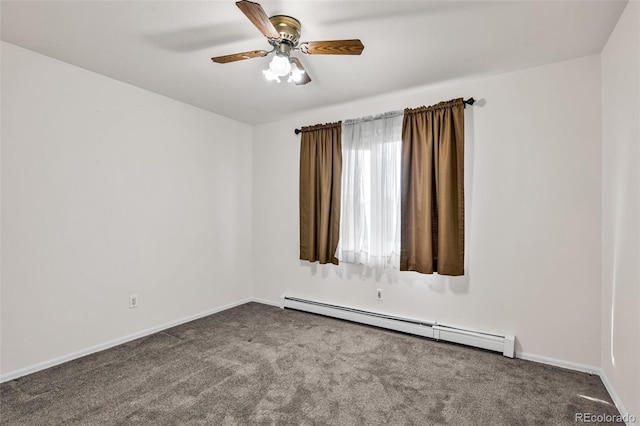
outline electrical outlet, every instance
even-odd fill
[[[376,299],[380,301],[384,300],[383,299],[383,289],[377,289],[376,292]]]
[[[129,308],[134,308],[138,307],[138,298],[137,294],[131,294],[129,300]]]

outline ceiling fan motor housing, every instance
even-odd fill
[[[275,15],[269,18],[270,21],[279,34],[281,38],[280,42],[284,42],[294,47],[297,45],[301,34],[301,25],[299,21],[292,17],[284,15]]]

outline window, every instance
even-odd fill
[[[336,255],[340,262],[357,263],[371,267],[382,268],[399,267],[400,247],[400,193],[402,133],[403,112],[392,112],[373,117],[345,121],[342,125],[342,165],[340,235]]]
[[[302,128],[300,172],[300,259],[336,264],[340,262],[357,263],[376,268],[398,267],[402,271],[458,276],[464,273],[464,100],[460,98],[432,105],[355,120]]]

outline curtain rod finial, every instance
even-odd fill
[[[294,131],[295,134],[297,135],[301,133],[301,129],[297,129],[297,127]]]

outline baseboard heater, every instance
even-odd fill
[[[387,315],[342,306],[283,296],[283,308],[303,311],[398,331],[438,340],[442,340],[485,349],[502,353],[506,357],[514,358],[515,352],[515,335],[500,335],[452,327],[440,324]]]

